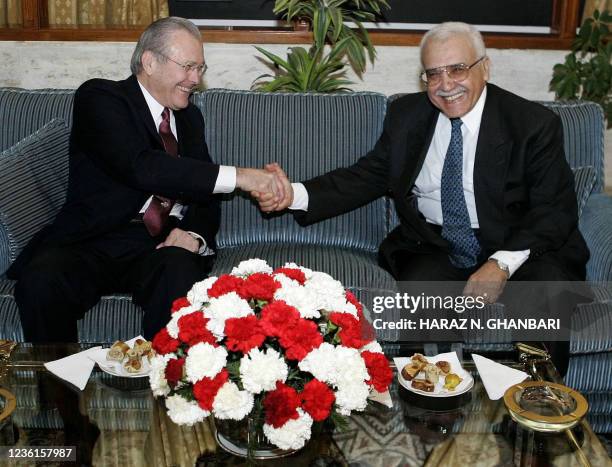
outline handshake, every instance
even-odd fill
[[[249,193],[259,204],[260,209],[264,212],[280,211],[289,207],[293,202],[294,195],[292,186],[286,174],[277,163],[266,164],[265,169],[237,168],[236,183],[237,188]]]

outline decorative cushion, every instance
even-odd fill
[[[597,181],[597,174],[594,168],[590,166],[582,167],[573,168],[572,170],[574,174],[575,189],[578,207],[578,217],[580,218],[584,207]]]
[[[38,89],[0,88],[0,122],[4,122],[0,127],[0,151],[6,150],[36,131],[55,118],[62,118],[70,125],[72,118],[72,107],[74,95],[74,90],[68,89]]]
[[[55,119],[34,133],[0,154],[0,275],[4,273],[33,235],[53,220],[64,201],[67,187],[68,171],[69,130],[65,120]]]

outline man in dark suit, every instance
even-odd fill
[[[393,197],[400,224],[382,243],[379,251],[381,263],[400,281],[465,281],[464,294],[483,297],[488,302],[495,302],[503,291],[508,279],[523,281],[557,281],[584,280],[588,249],[578,229],[576,200],[572,174],[564,156],[561,121],[552,112],[487,82],[489,78],[489,62],[481,35],[475,28],[464,23],[444,23],[427,32],[421,43],[422,78],[427,88],[426,92],[407,95],[391,102],[382,135],[373,150],[350,167],[338,169],[300,184],[286,184],[288,196],[280,204],[257,192],[262,210],[295,209],[299,222],[308,224],[349,211],[383,195]],[[268,166],[269,170],[285,176],[279,166]]]
[[[34,342],[69,342],[77,340],[76,321],[105,294],[120,291],[133,292],[133,301],[143,307],[145,337],[150,339],[169,321],[171,302],[186,293],[194,283],[205,278],[211,268],[215,253],[215,236],[219,226],[220,208],[216,194],[230,192],[237,188],[249,191],[258,188],[280,196],[283,189],[272,174],[263,170],[235,168],[213,164],[204,139],[204,123],[201,112],[187,100],[206,68],[199,29],[185,19],[172,17],[156,21],[140,37],[131,61],[132,76],[123,81],[89,80],[76,91],[70,145],[69,180],[66,202],[53,222],[34,237],[9,271],[9,277],[17,279],[15,295],[26,340]]]

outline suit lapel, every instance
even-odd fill
[[[487,85],[487,97],[483,111],[476,151],[473,174],[474,192],[476,207],[480,228],[485,240],[485,245],[502,244],[503,231],[494,227],[498,225],[503,225],[503,201],[506,173],[509,162],[512,146],[512,142],[503,126],[496,87],[492,85]]]
[[[144,124],[147,131],[157,142],[163,149],[163,144],[156,127],[154,121],[139,84],[135,76],[133,75],[123,82],[125,91],[126,94]]]
[[[428,112],[424,112],[422,120],[415,123],[408,122],[408,127],[406,130],[406,163],[400,179],[403,186],[402,192],[404,197],[411,196],[411,191],[415,181],[422,168],[427,152],[433,136],[437,117],[439,112],[431,105]]]

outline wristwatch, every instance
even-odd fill
[[[496,263],[497,267],[502,271],[506,273],[509,278],[510,276],[510,272],[509,265],[495,258],[489,258],[489,261]]]

